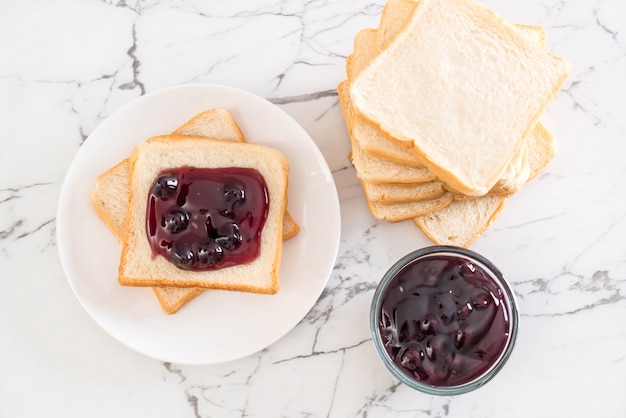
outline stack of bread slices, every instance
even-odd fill
[[[297,235],[300,228],[286,209],[288,165],[283,155],[278,151],[262,145],[247,143],[243,134],[229,112],[223,109],[210,109],[194,116],[171,134],[151,138],[135,147],[131,155],[99,176],[91,195],[92,204],[99,216],[122,245],[122,252],[118,280],[121,285],[151,287],[165,312],[173,313],[207,289],[220,289],[272,294],[279,290],[278,272],[283,241]],[[262,231],[261,254],[250,263],[209,271],[190,271],[182,270],[161,256],[153,256],[145,231],[147,195],[149,187],[160,169],[187,166],[214,168],[238,166],[257,169],[263,176],[269,190],[270,206],[266,223]]]
[[[338,92],[352,145],[350,158],[362,185],[369,208],[375,218],[392,222],[412,220],[434,243],[466,247],[473,243],[498,216],[507,198],[539,173],[553,157],[555,152],[553,136],[538,119],[570,73],[569,62],[545,50],[545,30],[541,27],[509,23],[490,10],[472,0],[389,0],[384,7],[378,29],[362,29],[355,37],[353,53],[346,60],[347,79],[338,84]]]

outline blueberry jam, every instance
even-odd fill
[[[427,385],[438,386],[457,386],[470,382],[484,374],[500,359],[510,339],[510,321],[506,295],[503,290],[481,266],[469,259],[451,254],[429,254],[406,265],[397,272],[381,296],[380,312],[378,328],[385,350],[397,366],[410,378]]]
[[[216,169],[185,167],[161,171],[149,190],[146,221],[146,231],[154,256],[161,255],[178,267],[187,270],[202,270],[223,268],[252,261],[259,255],[261,234],[269,209],[269,195],[265,181],[257,170],[237,167]]]

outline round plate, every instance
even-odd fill
[[[337,193],[331,173],[321,153],[305,130],[283,111],[266,100],[244,91],[223,86],[199,84],[174,87],[144,96],[128,104],[99,125],[80,148],[66,175],[60,197],[57,220],[57,237],[61,261],[70,285],[85,310],[104,330],[125,345],[148,356],[164,361],[182,364],[214,364],[238,359],[259,351],[281,338],[305,316],[318,299],[327,282],[337,255],[340,232],[340,213]],[[97,215],[91,204],[90,193],[98,176],[129,155],[134,145],[152,136],[170,133],[196,114],[211,108],[223,108],[230,112],[248,141],[267,145],[282,151],[290,163],[288,210],[301,229],[299,234],[284,243],[280,275],[281,290],[275,296],[223,291],[207,290],[172,315],[166,314],[161,308],[151,288],[124,287],[118,284],[117,277],[121,246]]]

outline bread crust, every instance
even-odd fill
[[[378,29],[365,28],[358,32],[354,39],[354,52],[346,58],[346,79],[338,84],[338,94],[352,146],[352,151],[349,157],[355,168],[364,191],[367,204],[375,218],[395,222],[403,220],[411,202],[421,201],[420,197],[413,198],[394,187],[409,187],[412,173],[407,167],[427,167],[425,172],[432,172],[433,178],[425,182],[440,183],[453,200],[441,208],[436,208],[413,218],[413,222],[435,243],[469,246],[485,231],[498,216],[504,206],[506,198],[517,192],[526,182],[532,180],[549,162],[555,155],[553,136],[537,118],[550,100],[545,101],[543,109],[539,109],[534,119],[530,119],[527,129],[501,170],[497,180],[490,189],[478,193],[459,186],[453,177],[455,173],[446,173],[418,149],[413,147],[413,141],[396,135],[392,131],[384,129],[376,120],[367,117],[353,105],[350,94],[351,86],[365,68],[369,67],[378,56],[389,48],[399,34],[405,31],[422,3],[437,3],[432,0],[421,2],[410,0],[388,0],[385,4]],[[507,35],[517,38],[518,46],[545,48],[546,30],[539,26],[517,24],[511,25],[482,6],[478,6],[479,11],[503,26]],[[439,231],[433,230],[422,220],[455,209],[470,227],[456,239],[442,239]],[[549,55],[565,64],[564,79],[570,70],[565,60]],[[459,4],[466,7],[470,2],[459,0]],[[484,210],[491,212],[486,220]],[[389,207],[381,209],[386,203]],[[489,206],[481,202],[490,202]]]
[[[410,15],[417,7],[418,3],[410,0],[389,0],[384,8],[378,30],[367,28],[358,32],[354,41],[354,52],[346,60],[346,71],[348,79],[341,82],[338,87],[339,100],[343,109],[350,138],[361,149],[351,154],[351,160],[355,166],[366,164],[359,172],[362,182],[379,185],[395,180],[391,178],[379,178],[368,176],[362,171],[367,171],[367,160],[368,154],[375,159],[383,159],[401,166],[424,167],[423,163],[413,151],[407,142],[402,142],[375,132],[377,129],[368,122],[353,113],[348,93],[349,83],[373,58],[379,51],[391,42],[409,20]],[[506,173],[486,195],[495,195],[508,196],[520,189],[528,178],[529,173],[526,147],[523,145],[506,169]],[[515,25],[516,29],[542,46],[545,41],[545,28],[528,25]],[[528,138],[540,135],[545,128],[539,122]],[[450,185],[446,185],[447,189],[460,197],[463,194]],[[359,153],[365,154],[365,162],[354,160]],[[360,141],[365,137],[374,138],[374,140]],[[408,179],[401,178],[395,181],[404,182]],[[422,181],[421,177],[415,180]]]
[[[202,137],[185,137],[173,135],[152,137],[134,148],[129,159],[129,178],[130,192],[126,218],[125,236],[119,270],[118,281],[123,286],[180,287],[193,287],[272,294],[279,290],[278,273],[282,248],[282,225],[287,199],[288,163],[280,152],[271,148],[256,144],[219,141]],[[262,256],[249,263],[221,269],[200,272],[180,270],[162,257],[152,257],[152,252],[145,236],[145,220],[147,191],[156,173],[167,164],[171,167],[178,165],[213,168],[231,166],[245,154],[251,159],[240,165],[258,169],[269,183],[270,205],[267,222],[261,234]],[[232,159],[225,163],[218,160],[222,157]],[[275,185],[268,181],[271,173]]]
[[[398,183],[423,183],[437,180],[436,175],[430,170],[425,167],[419,167],[403,165],[369,154],[360,148],[356,141],[352,140],[352,146],[351,161],[357,171],[357,176],[363,181],[375,184]]]
[[[124,159],[99,176],[91,193],[92,204],[98,215],[120,243],[123,241],[124,236],[126,209],[129,193],[128,178],[129,174],[128,159]],[[209,109],[195,115],[172,133],[175,135],[212,137],[216,139],[242,142],[246,141],[239,127],[227,110],[223,109]],[[180,308],[206,290],[197,288],[152,287],[153,291],[164,311],[168,313],[176,313]],[[287,210],[283,222],[283,242],[299,234],[300,227]]]
[[[511,135],[507,150],[508,157],[503,157],[498,160],[500,164],[487,164],[480,181],[460,176],[460,172],[453,165],[447,166],[437,159],[433,159],[433,155],[416,143],[415,150],[428,168],[436,173],[438,178],[465,194],[477,196],[486,194],[501,176],[513,155],[517,152],[521,145],[523,138],[527,136],[536,123],[539,116],[569,74],[569,66],[564,60],[536,47],[519,35],[519,31],[496,16],[492,12],[485,8],[463,0],[456,0],[460,7],[466,8],[497,27],[498,35],[520,51],[526,51],[530,54],[537,57],[546,57],[545,65],[549,65],[555,68],[549,81],[551,91],[541,91],[546,100],[536,103],[531,113],[524,117],[525,129],[520,128],[519,135]],[[380,121],[376,112],[366,106],[367,102],[378,101],[371,97],[365,98],[364,93],[368,89],[374,75],[373,62],[351,84],[351,98],[359,115],[377,125],[379,129],[387,135],[399,140],[414,141],[413,137],[405,135],[404,131],[397,129],[387,121]],[[375,61],[379,62],[379,67],[386,64],[380,58],[384,56],[392,59],[400,45],[414,33],[408,34],[408,30],[404,30],[391,45],[384,49]],[[422,17],[427,14],[428,9],[443,3],[436,0],[429,0],[422,3],[413,14],[412,21],[407,27],[413,28]],[[389,91],[385,87],[381,86],[377,91]],[[367,75],[363,75],[365,71],[369,71]],[[379,107],[387,105],[380,104]]]
[[[175,314],[186,304],[204,292],[206,290],[198,287],[190,288],[162,287],[151,287],[160,305],[165,312],[169,314]]]
[[[454,197],[452,193],[447,193],[435,199],[412,202],[399,203],[391,205],[387,205],[381,204],[367,200],[368,206],[372,214],[376,219],[386,221],[390,223],[395,223],[414,218],[414,217],[429,213],[445,207],[451,203]]]
[[[434,243],[438,245],[453,245],[467,248],[477,240],[489,227],[498,217],[504,207],[506,202],[506,198],[499,196],[485,196],[467,200],[456,201],[449,206],[439,211],[434,211],[430,213],[413,218],[414,224]],[[445,225],[441,228],[436,228],[435,225],[429,224],[428,219],[439,216],[439,212],[448,211],[457,210],[472,218],[471,229],[469,233],[460,236],[457,232],[452,236],[442,237],[443,233],[442,229],[445,229]],[[476,206],[480,200],[490,200],[494,202],[491,206],[489,211],[483,219],[484,213]],[[454,207],[454,205],[458,205],[460,209]]]
[[[425,183],[411,184],[374,184],[361,181],[362,186],[367,200],[383,205],[390,205],[436,199],[446,193],[443,183],[435,181]]]
[[[122,209],[121,208],[125,199],[123,198],[115,202],[111,202],[110,194],[116,195],[107,185],[119,178],[124,177],[127,170],[127,160],[123,160],[103,173],[96,179],[96,183],[90,194],[90,198],[93,206],[96,212],[99,217],[113,234],[120,243],[123,237],[123,222],[117,217],[111,215]],[[111,208],[111,205],[116,205],[119,204],[120,208]]]

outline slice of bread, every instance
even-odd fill
[[[129,194],[128,181],[128,160],[124,159],[99,176],[96,181],[95,186],[90,195],[92,205],[101,219],[117,239],[122,242],[125,224],[125,217]]]
[[[454,200],[443,207],[415,217],[413,221],[435,242],[456,245],[469,246],[498,216],[508,196],[515,192],[540,172],[555,155],[553,136],[541,123],[537,123],[506,167],[502,176],[489,192],[490,197],[477,197],[461,194],[448,184],[436,181],[419,184],[370,183],[361,180],[367,201],[374,216],[385,219],[386,213],[375,212],[381,206],[387,204],[387,211],[392,211],[396,203],[405,203],[422,200],[418,196],[414,201],[411,191],[414,187],[417,191],[435,184],[443,185],[445,190],[452,192]],[[419,3],[411,0],[388,0],[384,7],[379,27],[375,29],[364,29],[357,33],[354,42],[354,53],[346,59],[347,79],[338,85],[339,96],[351,141],[359,147],[362,154],[368,154],[397,164],[419,167],[424,165],[409,141],[401,141],[384,132],[353,110],[349,97],[350,82],[403,30]],[[529,41],[544,47],[547,32],[543,27],[515,24],[514,28]],[[462,219],[461,224],[455,222],[456,217]],[[404,205],[405,211],[409,205]]]
[[[289,240],[291,238],[297,235],[300,231],[300,226],[293,218],[288,210],[285,210],[283,221],[282,232],[282,237],[283,241]]]
[[[354,132],[350,132],[350,127],[353,114],[348,92],[349,80],[344,80],[338,86],[338,96],[348,128],[348,133],[352,143],[350,159],[357,172],[357,176],[363,181],[374,184],[395,183],[422,183],[436,180],[436,176],[431,171],[424,167],[404,165],[396,163],[388,159],[373,155],[364,151],[356,141],[354,137]]]
[[[373,48],[377,53],[388,46],[404,28],[409,21],[411,16],[419,5],[419,1],[415,0],[388,0],[383,8],[378,29],[376,31],[376,37],[373,41]],[[546,29],[540,26],[519,24],[512,25],[526,37],[526,38],[539,45],[544,45],[547,36]]]
[[[536,123],[539,116],[568,76],[571,68],[566,61],[527,40],[509,24],[489,10],[471,0],[423,0],[405,27],[388,46],[351,82],[350,94],[354,109],[388,135],[412,143],[423,162],[443,181],[467,195],[478,196],[486,194],[495,184]]]
[[[152,286],[195,287],[273,294],[279,290],[278,272],[282,250],[282,227],[287,198],[288,164],[284,156],[278,150],[257,144],[215,140],[202,137],[190,137],[170,135],[155,137],[136,146],[129,159],[130,173],[129,177],[130,195],[127,209],[125,231],[118,280],[122,286]],[[146,238],[145,227],[147,208],[147,198],[151,185],[161,170],[180,166],[207,168],[241,167],[257,169],[267,184],[270,203],[266,221],[261,233],[261,254],[252,261],[221,269],[201,271],[182,270],[161,256],[153,257],[150,245]]]
[[[490,190],[488,194],[491,195],[496,195],[511,194],[521,189],[521,188],[528,180],[530,172],[528,160],[528,149],[527,145],[528,137],[526,137],[522,146],[507,166],[503,175]],[[535,136],[535,129],[533,129],[530,136]]]
[[[384,6],[378,30],[367,28],[358,32],[354,40],[354,52],[346,59],[346,69],[348,81],[354,79],[372,60],[378,53],[389,45],[410,19],[411,15],[418,6],[419,2],[410,0],[390,0]],[[395,140],[385,135],[357,115],[355,119],[350,121],[350,131],[363,150],[381,158],[386,158],[401,164],[419,166],[424,165],[408,142]],[[539,45],[544,45],[547,31],[543,27],[517,24],[513,26],[524,36]],[[502,179],[503,184],[510,184],[511,167],[508,167],[506,172]],[[512,167],[518,167],[519,163],[513,163]],[[514,180],[519,183],[520,175]],[[521,161],[521,155],[517,155],[518,161]]]
[[[173,314],[179,311],[182,307],[205,291],[206,289],[195,287],[177,287],[166,286],[162,287],[151,287],[163,310],[169,314]]]
[[[362,181],[362,185],[366,198],[370,201],[379,204],[387,205],[399,203],[404,203],[435,199],[440,197],[446,193],[443,183],[435,181],[430,182],[414,184],[373,184]]]
[[[98,177],[94,188],[91,193],[91,200],[94,207],[99,216],[119,241],[123,240],[126,209],[129,195],[128,178],[128,159],[124,159]],[[246,140],[240,129],[228,111],[221,109],[209,109],[196,115],[182,125],[171,134],[175,135],[196,136],[207,137],[220,140],[245,142]],[[283,232],[283,239],[286,240],[298,234],[300,229],[299,225],[287,211],[284,219]]]
[[[361,182],[370,211],[376,219],[391,222],[399,222],[444,206],[450,202],[454,196],[450,193],[446,193],[441,182],[437,182],[434,173],[418,163],[412,165],[410,155],[408,158],[409,165],[400,164],[396,161],[371,154],[361,148],[356,137],[363,134],[350,128],[369,127],[373,137],[380,136],[377,130],[365,123],[360,124],[352,120],[353,114],[348,92],[349,79],[338,84],[338,92],[339,100],[343,110],[352,144],[351,161]],[[414,156],[413,152],[409,149],[405,148],[406,153]],[[396,141],[389,141],[392,147]],[[384,138],[381,143],[387,142]]]
[[[230,113],[226,109],[214,108],[198,113],[174,131],[172,135],[199,136],[208,137],[219,140],[245,142],[245,137]]]
[[[366,198],[371,211],[376,218],[401,220],[410,215],[418,213],[429,206],[423,204],[408,210],[406,206],[398,208],[387,208],[379,209],[377,205],[414,202],[436,198],[444,193],[442,183],[434,181],[418,184],[392,184],[385,181],[394,181],[394,178],[368,177],[376,183],[361,180]],[[526,161],[526,147],[520,150],[518,157],[512,161],[507,168],[509,172],[491,189],[490,194],[498,194],[507,196],[520,188],[526,181],[528,174],[528,169]],[[338,86],[338,94],[348,121],[350,118],[349,100],[346,93],[346,87],[349,81],[347,79]],[[354,158],[362,154],[367,154],[367,151],[360,151],[357,143],[352,158],[356,166],[372,166],[368,162],[375,161],[382,157],[366,158]],[[386,162],[383,166],[385,174],[396,172],[388,169],[393,167],[410,176],[409,168],[395,165],[395,162]],[[468,197],[455,193],[455,199],[468,199]],[[367,178],[367,172],[358,174],[360,178]],[[356,137],[358,132],[352,131],[351,136]],[[384,141],[391,144],[399,141]],[[545,31],[536,31],[541,34]],[[370,33],[371,29],[365,32]]]
[[[368,122],[358,114],[352,113],[352,117],[347,123],[354,139],[364,151],[377,157],[384,158],[397,163],[417,167],[424,167],[424,163],[420,159],[409,142],[405,141],[399,141],[382,133],[376,126]],[[347,83],[341,88],[346,89],[342,99],[348,107],[352,107],[348,91],[350,82],[372,61],[379,51],[373,48],[378,30],[364,29],[357,33],[354,40],[354,51],[347,59],[346,63]]]
[[[379,220],[383,220],[392,223],[403,221],[417,217],[445,207],[453,201],[454,194],[450,193],[445,193],[438,198],[413,202],[399,203],[390,205],[374,202],[367,200],[368,205],[371,212],[374,217]]]
[[[522,147],[507,167],[503,176],[492,188],[486,195],[492,195],[509,196],[520,190],[525,183],[529,180],[530,170],[527,149],[526,140]],[[466,198],[474,198],[474,196],[468,196],[457,190],[448,184],[444,184],[445,189],[457,195],[459,200]],[[537,142],[539,133],[535,130],[527,137],[527,141],[532,141]],[[534,148],[532,151],[535,152]]]
[[[351,160],[357,172],[357,176],[362,180],[366,182],[375,184],[392,183],[422,183],[432,181],[438,179],[432,171],[425,167],[418,167],[399,164],[389,160],[375,156],[363,151],[354,140],[352,144]]]
[[[125,159],[98,177],[95,187],[91,194],[92,203],[99,216],[118,240],[122,242],[124,233],[126,210],[129,196],[128,175],[128,159]],[[245,137],[229,112],[224,109],[209,109],[194,116],[172,133],[178,135],[194,135],[213,138],[221,140],[245,142]],[[176,313],[179,309],[204,291],[200,288],[183,288],[155,287],[153,290],[163,310],[168,313]],[[299,233],[300,227],[287,210],[283,222],[283,240],[288,240]]]
[[[373,47],[377,54],[391,43],[404,28],[409,21],[411,16],[419,5],[419,1],[415,0],[388,0],[384,5],[380,20],[379,25],[376,31],[376,36],[372,41]]]
[[[498,216],[505,204],[506,198],[499,196],[485,196],[467,200],[455,200],[445,207],[414,218],[414,222],[422,232],[438,245],[450,245],[464,247],[469,247],[492,223]]]
[[[408,0],[392,0],[385,5],[378,30],[364,29],[358,32],[354,41],[354,53],[347,58],[346,67],[348,79],[345,84],[339,86],[341,100],[345,103],[344,107],[351,106],[345,92],[348,88],[349,81],[358,75],[360,71],[368,65],[375,56],[391,42],[408,21],[419,3]],[[400,164],[419,167],[425,166],[412,148],[408,146],[408,142],[398,141],[386,136],[358,115],[350,117],[349,126],[349,132],[351,136],[364,152]],[[527,179],[529,174],[526,151],[526,147],[522,146],[508,165],[502,176],[487,194],[510,194],[520,189]],[[544,28],[535,26],[523,25],[514,25],[526,38],[541,45],[545,43],[546,32]],[[540,135],[538,131],[543,127],[539,126],[532,130],[531,135]],[[450,186],[450,191],[457,192]]]
[[[527,141],[528,152],[529,180],[534,179],[548,164],[554,157],[556,153],[553,134],[543,125],[538,124],[538,129],[534,130],[535,135],[530,136]]]

